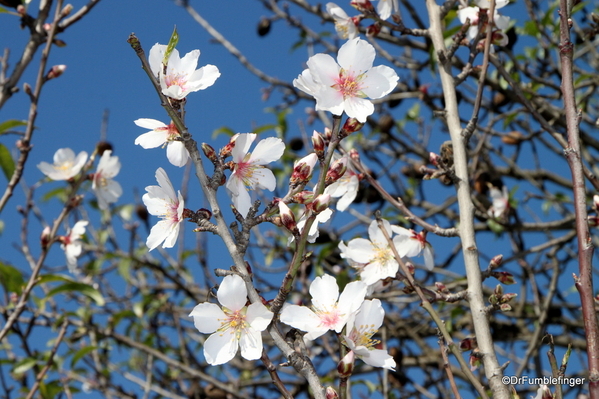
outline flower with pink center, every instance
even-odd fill
[[[155,148],[161,146],[167,146],[167,157],[172,164],[179,167],[185,166],[190,156],[183,142],[179,140],[181,136],[173,122],[167,125],[162,122],[152,119],[143,118],[133,121],[138,126],[151,130],[150,132],[143,134],[136,138],[135,145],[141,145],[144,149]]]
[[[396,366],[394,359],[384,350],[374,348],[380,342],[371,338],[382,325],[384,318],[384,310],[379,299],[365,300],[357,313],[352,315],[347,323],[347,335],[343,336],[344,342],[347,347],[366,363],[371,366],[384,368],[394,370]]]
[[[308,68],[293,82],[295,87],[313,96],[316,100],[316,110],[328,111],[336,115],[340,115],[344,112],[349,116],[354,118],[363,123],[374,111],[374,105],[366,97],[374,99],[382,98],[394,89],[399,78],[393,69],[386,66],[372,67],[375,56],[375,48],[367,42],[357,37],[345,43],[339,50],[337,59],[338,63],[328,54],[316,54],[307,61]]]
[[[345,172],[338,180],[326,187],[325,192],[334,198],[340,198],[337,203],[336,207],[339,212],[344,212],[355,199],[357,195],[359,187],[359,179],[358,175],[354,169],[351,162],[346,162],[347,168]],[[343,157],[347,159],[347,156]]]
[[[312,298],[312,308],[295,305],[288,305],[284,307],[280,315],[281,322],[306,332],[305,338],[313,340],[334,329],[338,334],[342,330],[352,313],[356,312],[363,303],[367,288],[363,282],[359,281],[348,283],[340,296],[336,278],[329,275],[323,275],[322,277],[318,277],[312,282],[309,290]]]
[[[92,188],[97,198],[99,208],[103,210],[107,210],[110,203],[115,203],[122,194],[122,187],[113,178],[119,173],[121,165],[118,156],[112,156],[112,150],[105,150],[98,164],[96,173],[93,174]]]
[[[424,258],[424,263],[427,270],[431,271],[434,267],[434,253],[431,244],[426,239],[426,231],[423,231],[417,234],[414,230],[398,227],[393,231],[398,235],[394,238],[394,242],[401,257],[415,257],[422,254]]]
[[[54,163],[50,164],[46,162],[42,162],[36,166],[47,176],[51,179],[56,181],[63,180],[69,180],[79,173],[87,160],[88,154],[84,151],[80,152],[76,157],[74,152],[69,148],[61,148],[56,151],[53,158]]]
[[[175,245],[180,229],[180,225],[183,220],[184,202],[180,192],[175,193],[174,189],[165,171],[160,167],[156,172],[156,180],[160,186],[150,186],[146,187],[147,193],[143,195],[142,199],[147,208],[148,212],[152,215],[158,216],[163,219],[153,226],[147,239],[146,244],[150,251],[162,243],[162,248],[171,248]]]
[[[278,138],[272,137],[261,140],[257,145],[252,153],[248,152],[251,145],[256,138],[256,134],[252,133],[237,134],[234,140],[234,146],[231,153],[233,158],[234,165],[232,174],[227,182],[226,187],[234,205],[240,214],[245,218],[251,207],[251,198],[248,190],[252,190],[258,188],[273,191],[276,186],[276,179],[272,171],[264,166],[279,159],[285,150],[285,146],[282,140]]]
[[[81,239],[85,232],[88,221],[81,220],[77,222],[69,232],[67,236],[61,237],[61,247],[65,252],[68,268],[71,273],[76,273],[77,259],[80,255],[82,251]]]
[[[262,303],[257,302],[246,306],[247,300],[247,289],[244,281],[239,275],[229,275],[224,278],[217,292],[217,298],[222,307],[212,303],[199,303],[188,316],[193,317],[195,327],[203,334],[213,334],[205,341],[203,351],[207,362],[212,365],[224,364],[232,359],[241,347],[241,356],[248,360],[255,360],[260,358],[263,350],[261,332],[267,328],[273,317],[273,313],[266,308]]]
[[[177,100],[182,100],[191,92],[205,89],[213,85],[216,80],[220,75],[218,68],[213,65],[207,65],[196,70],[200,54],[200,50],[193,50],[180,59],[178,49],[173,49],[168,60],[165,68],[162,63],[167,46],[156,43],[151,49],[149,55],[149,63],[154,76],[158,78],[164,95]]]

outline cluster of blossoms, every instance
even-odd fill
[[[467,37],[469,41],[474,40],[481,32],[486,34],[489,24],[488,20],[492,19],[487,14],[491,6],[491,0],[475,0],[476,6],[463,8],[458,11],[458,18],[463,25],[469,20],[470,26],[467,32]],[[509,4],[509,0],[496,0],[494,14],[492,18],[493,23],[492,38],[491,43],[497,45],[504,46],[508,44],[509,40],[505,32],[509,25],[510,17],[500,15],[496,10]],[[480,45],[484,44],[484,37],[479,44]],[[485,17],[481,17],[483,13]]]
[[[92,190],[96,196],[98,207],[102,210],[107,210],[110,204],[115,203],[122,194],[122,187],[113,179],[120,171],[121,165],[117,156],[112,156],[112,150],[106,149],[102,153],[95,172],[85,177],[92,181]],[[56,151],[53,158],[53,164],[42,162],[37,165],[38,169],[51,180],[58,181],[73,181],[86,166],[88,159],[88,153],[82,150],[77,156],[71,148],[61,148]],[[65,252],[68,269],[75,274],[78,258],[82,251],[80,239],[85,233],[85,227],[89,223],[85,221],[78,221],[66,236],[61,236],[57,238],[62,244],[62,248]]]

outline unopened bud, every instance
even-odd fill
[[[228,144],[223,147],[220,151],[220,156],[223,158],[230,156],[232,151],[235,146],[235,143],[238,137],[239,137],[239,133],[238,133],[231,138]]]
[[[216,152],[213,147],[206,143],[202,143],[201,146],[202,149],[204,154],[211,162],[216,163],[218,159],[217,156]]]
[[[466,338],[463,340],[459,342],[459,349],[462,351],[468,351],[477,348],[477,342],[476,337],[469,337],[471,338]]]
[[[446,285],[440,282],[435,282],[435,287],[438,292],[445,293],[449,293],[449,291],[446,286]]]
[[[501,140],[504,143],[510,145],[517,145],[521,143],[524,141],[524,137],[521,132],[516,131],[512,131],[502,135]]]
[[[55,38],[52,43],[58,47],[66,47],[66,42],[60,39]]]
[[[500,306],[500,311],[503,312],[511,311],[512,309],[511,305],[510,305],[507,303],[502,303]]]
[[[296,186],[294,185],[304,184],[308,182],[312,176],[312,173],[315,165],[318,160],[318,157],[316,153],[312,153],[296,162],[293,172],[290,178],[290,185]]]
[[[325,185],[327,186],[335,182],[344,175],[347,169],[348,158],[346,155],[333,163],[327,172],[325,180]]]
[[[113,151],[113,147],[111,143],[106,141],[99,141],[96,146],[96,150],[99,156],[102,156],[103,153],[108,150]]]
[[[43,230],[40,237],[41,247],[45,249],[48,245],[50,243],[51,235],[51,230],[49,226],[46,226]]]
[[[502,295],[500,300],[498,302],[502,304],[510,302],[513,299],[517,297],[517,294],[515,293],[507,293],[503,295]]]
[[[301,191],[293,196],[293,201],[300,204],[307,204],[312,202],[314,198],[314,193],[311,191]]]
[[[367,37],[376,37],[381,31],[381,25],[377,22],[367,27],[366,34]]]
[[[347,378],[351,376],[353,372],[354,366],[355,355],[353,351],[348,352],[338,364],[337,370],[341,378]]]
[[[43,25],[43,29],[46,31],[50,31],[52,26],[50,23],[44,23]]]
[[[332,387],[328,386],[326,389],[325,394],[325,398],[328,399],[338,399],[339,397],[337,393]]]
[[[350,134],[360,130],[364,125],[364,123],[358,121],[357,119],[353,118],[348,118],[345,122],[339,134],[341,138],[342,137],[346,137]]]
[[[314,150],[319,160],[322,160],[324,157],[325,142],[324,139],[321,134],[319,134],[315,129],[312,136],[312,142]]]
[[[437,154],[433,152],[430,152],[429,155],[429,159],[430,163],[437,167],[439,167],[441,163],[441,157]]]
[[[324,137],[326,142],[329,142],[331,140],[332,136],[332,130],[330,128],[326,127],[325,126],[324,133]]]
[[[56,78],[62,75],[66,69],[66,65],[54,65],[46,75],[46,79],[49,80]]]
[[[508,285],[510,285],[515,284],[515,280],[512,274],[508,272],[493,272],[492,275],[499,281],[503,284]]]
[[[593,198],[593,207],[596,211],[599,210],[599,195],[594,195]]]
[[[331,197],[329,194],[322,194],[317,197],[314,200],[312,204],[312,208],[315,213],[320,213],[329,208]]]
[[[482,358],[483,356],[477,348],[471,352],[469,359],[469,362],[471,371],[475,371],[476,369],[482,365]]]
[[[352,0],[351,2],[350,0],[350,5],[357,9],[358,11],[367,13],[374,12],[374,8],[372,4],[369,0]]]
[[[503,286],[500,284],[498,284],[495,288],[493,293],[499,297],[501,297],[503,294]]]
[[[62,9],[61,13],[62,17],[66,17],[67,16],[71,13],[73,9],[73,5],[72,4],[68,4]]]
[[[278,205],[280,216],[281,224],[294,234],[298,232],[297,225],[295,220],[295,216],[285,202],[279,200]]]
[[[31,87],[29,83],[24,83],[23,85],[23,89],[25,93],[29,96],[33,95],[32,94],[32,90]]]
[[[504,255],[500,254],[495,256],[490,260],[489,265],[489,267],[490,269],[494,269],[498,267],[502,264],[503,260],[503,256]]]

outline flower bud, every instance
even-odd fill
[[[218,160],[216,152],[213,147],[206,143],[202,143],[201,146],[202,150],[204,154],[210,161],[214,163]]]
[[[366,34],[367,37],[376,37],[381,31],[381,25],[377,22],[367,27]]]
[[[429,159],[430,163],[437,167],[439,167],[441,163],[441,157],[437,154],[433,152],[430,152],[429,155]]]
[[[325,142],[330,142],[330,141],[332,137],[332,130],[330,128],[326,127],[325,126],[324,133]]]
[[[67,16],[71,13],[73,9],[73,5],[72,4],[68,4],[62,9],[61,13],[62,17],[66,17]]]
[[[351,351],[341,359],[337,366],[337,370],[341,378],[347,378],[351,376],[353,372],[354,366],[355,355],[353,351]]]
[[[477,348],[471,352],[469,359],[469,362],[471,371],[475,371],[476,369],[482,365],[482,355]]]
[[[239,133],[238,133],[231,138],[228,144],[223,147],[220,151],[220,156],[223,158],[230,156],[232,151],[235,146],[235,143],[238,137],[239,137]]]
[[[322,160],[324,157],[325,142],[323,137],[315,130],[314,131],[312,137],[312,142],[314,150],[319,160]]]
[[[331,197],[329,194],[322,194],[317,197],[314,200],[312,204],[312,208],[315,213],[320,213],[329,208]]]
[[[435,286],[436,290],[437,291],[441,293],[449,293],[449,291],[446,286],[446,285],[440,282],[435,282]]]
[[[300,204],[307,204],[312,202],[314,198],[314,193],[311,191],[301,191],[293,196],[293,201]]]
[[[508,285],[515,284],[515,280],[512,274],[508,272],[493,272],[492,274],[497,280],[506,285]]]
[[[364,125],[364,123],[359,122],[357,119],[353,118],[348,118],[345,122],[339,134],[341,138],[346,137],[352,133],[353,133],[360,130]]]
[[[62,75],[66,69],[66,65],[54,65],[47,74],[46,77],[47,80],[53,79],[58,77]]]
[[[503,303],[501,304],[500,305],[500,311],[503,312],[511,311],[512,309],[511,305],[510,305],[507,303]]]
[[[325,185],[327,186],[335,182],[344,175],[347,169],[348,157],[344,156],[333,163],[327,172],[325,180]]]
[[[599,195],[594,195],[593,198],[593,207],[596,211],[599,210]]]
[[[294,185],[304,184],[308,182],[312,176],[313,169],[318,159],[316,153],[312,153],[296,162],[293,172],[290,179],[290,185]]]
[[[51,235],[50,237],[51,231],[51,230],[49,226],[46,226],[43,230],[40,237],[41,247],[45,249],[49,244],[50,243]]]
[[[494,269],[498,267],[502,264],[503,259],[503,255],[501,254],[494,256],[489,263],[489,267],[490,269]]]
[[[502,135],[501,140],[504,143],[510,145],[517,145],[524,141],[524,137],[521,132],[516,131],[512,131]]]
[[[294,215],[290,209],[285,202],[280,200],[278,203],[279,212],[280,214],[281,224],[294,234],[298,231],[297,226]]]
[[[466,338],[463,340],[459,342],[459,349],[462,351],[468,351],[477,348],[477,342],[476,337],[469,337],[471,338]]]
[[[374,8],[372,4],[369,0],[352,0],[351,2],[350,0],[350,5],[357,9],[358,11],[368,13],[374,12]]]
[[[332,387],[328,386],[326,389],[325,394],[325,398],[328,399],[338,399],[339,397],[337,393]]]

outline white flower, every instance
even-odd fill
[[[356,238],[348,242],[347,247],[342,241],[339,245],[341,252],[341,256],[348,259],[354,263],[352,265],[359,267],[361,279],[366,285],[371,285],[382,279],[389,277],[394,277],[399,269],[399,265],[383,233],[379,227],[377,221],[373,220],[368,228],[369,240],[364,238]],[[397,226],[391,226],[388,221],[383,220],[383,226],[390,238],[393,232],[397,232],[400,228]],[[405,255],[394,237],[393,242],[400,257]]]
[[[488,10],[490,7],[490,0],[476,0],[477,7],[466,7],[458,10],[458,16],[461,23],[464,24],[468,18],[471,23],[467,34],[467,39],[472,40],[478,36],[479,30],[479,17],[480,9]],[[498,14],[497,9],[501,8],[510,3],[509,0],[498,0],[496,4],[494,12],[494,24],[496,29],[503,30],[508,29],[510,18],[506,16],[502,16]],[[486,25],[484,28],[486,32]]]
[[[499,218],[506,213],[509,208],[509,194],[506,186],[504,185],[501,190],[493,186],[489,188],[489,194],[492,200],[492,206],[489,208],[488,213],[491,216],[495,218]]]
[[[413,230],[396,226],[394,231],[397,235],[393,240],[400,256],[413,257],[423,254],[426,269],[430,271],[434,269],[434,253],[431,244],[426,239],[426,231],[424,231],[417,233]]]
[[[119,183],[112,179],[119,173],[121,165],[117,156],[111,156],[112,150],[105,150],[98,164],[96,173],[93,176],[92,189],[97,197],[99,208],[103,210],[108,209],[109,204],[117,201],[122,194],[122,189]]]
[[[82,250],[82,245],[80,239],[84,235],[86,230],[85,226],[89,225],[87,221],[82,220],[75,223],[75,224],[67,236],[62,237],[62,242],[61,247],[65,252],[67,263],[68,268],[71,273],[75,273],[77,265],[77,259],[80,255]]]
[[[135,145],[141,145],[144,149],[155,148],[161,146],[167,146],[167,157],[172,164],[179,167],[185,166],[190,156],[183,142],[178,140],[180,134],[172,121],[168,126],[158,120],[142,118],[134,121],[137,126],[151,130],[150,132],[143,134],[136,138]]]
[[[222,309],[218,305],[210,303],[199,303],[188,316],[193,317],[195,326],[203,334],[213,334],[205,341],[203,351],[207,362],[212,365],[219,365],[230,361],[241,346],[241,356],[248,360],[255,360],[260,358],[263,350],[261,332],[267,328],[273,317],[273,313],[266,308],[262,303],[257,302],[246,307],[247,297],[247,289],[242,278],[236,275],[229,275],[224,278],[217,292],[217,297]]]
[[[261,140],[257,145],[252,153],[248,152],[252,142],[256,139],[256,134],[251,133],[237,134],[232,154],[234,165],[233,173],[227,182],[226,187],[234,205],[240,214],[245,217],[251,207],[251,198],[248,191],[257,188],[273,191],[276,186],[276,180],[272,171],[264,166],[279,159],[284,152],[285,146],[281,139],[272,137]]]
[[[330,330],[335,330],[338,334],[343,329],[351,314],[358,310],[364,300],[367,287],[363,282],[359,281],[348,283],[339,297],[339,288],[334,277],[326,274],[321,277],[317,277],[311,284],[310,291],[312,298],[312,309],[303,306],[293,305],[286,305],[280,315],[281,322],[307,332],[305,339],[314,340]]]
[[[200,54],[200,50],[193,50],[180,59],[178,49],[173,49],[168,60],[165,73],[163,73],[163,66],[162,62],[167,46],[156,43],[151,49],[149,55],[149,63],[153,73],[159,79],[163,94],[174,99],[181,100],[185,98],[189,93],[204,89],[213,85],[216,80],[220,75],[218,68],[213,65],[207,65],[196,70]]]
[[[367,364],[374,367],[380,367],[392,370],[396,367],[395,361],[385,350],[375,349],[374,346],[380,342],[371,339],[381,326],[384,319],[384,310],[379,299],[374,299],[364,301],[360,309],[348,320],[346,329],[349,333],[343,337],[346,345],[352,351]]]
[[[337,211],[344,212],[355,199],[357,195],[359,187],[359,179],[357,174],[351,164],[351,162],[347,162],[347,168],[345,173],[334,183],[326,187],[325,192],[334,198],[340,198],[336,205]]]
[[[184,202],[180,192],[175,193],[174,189],[166,173],[162,168],[158,168],[155,175],[159,186],[149,186],[145,188],[147,193],[143,195],[142,199],[148,210],[151,215],[159,216],[163,219],[153,226],[147,239],[146,244],[150,251],[154,249],[164,241],[163,248],[171,248],[175,245],[179,232],[180,224],[183,220]]]
[[[341,39],[352,39],[356,37],[359,33],[355,22],[353,18],[349,17],[344,10],[334,3],[330,2],[326,4],[327,12],[333,17],[336,31]]]
[[[87,160],[88,154],[84,151],[81,152],[76,156],[71,148],[62,148],[57,150],[53,157],[54,163],[52,165],[46,162],[42,162],[36,166],[48,177],[53,180],[67,180],[77,175],[81,170]]]
[[[398,4],[398,0],[379,0],[378,4],[377,5],[377,11],[381,19],[385,20],[389,18],[393,12],[395,12],[399,10]]]
[[[319,236],[318,223],[324,223],[328,221],[332,215],[332,209],[326,209],[318,214],[315,219],[310,228],[308,238],[308,243],[314,243]],[[307,221],[305,212],[297,223],[297,227],[300,233],[302,232]],[[295,239],[292,235],[289,240],[289,244]]]
[[[344,112],[349,116],[354,118],[363,123],[374,111],[374,105],[364,97],[377,99],[386,95],[394,89],[399,78],[393,69],[386,66],[372,67],[375,56],[375,48],[367,42],[358,38],[347,41],[340,49],[337,58],[339,65],[329,54],[316,54],[307,61],[308,68],[294,82],[295,87],[315,97],[316,101],[316,110],[329,111],[335,115],[340,115]]]

